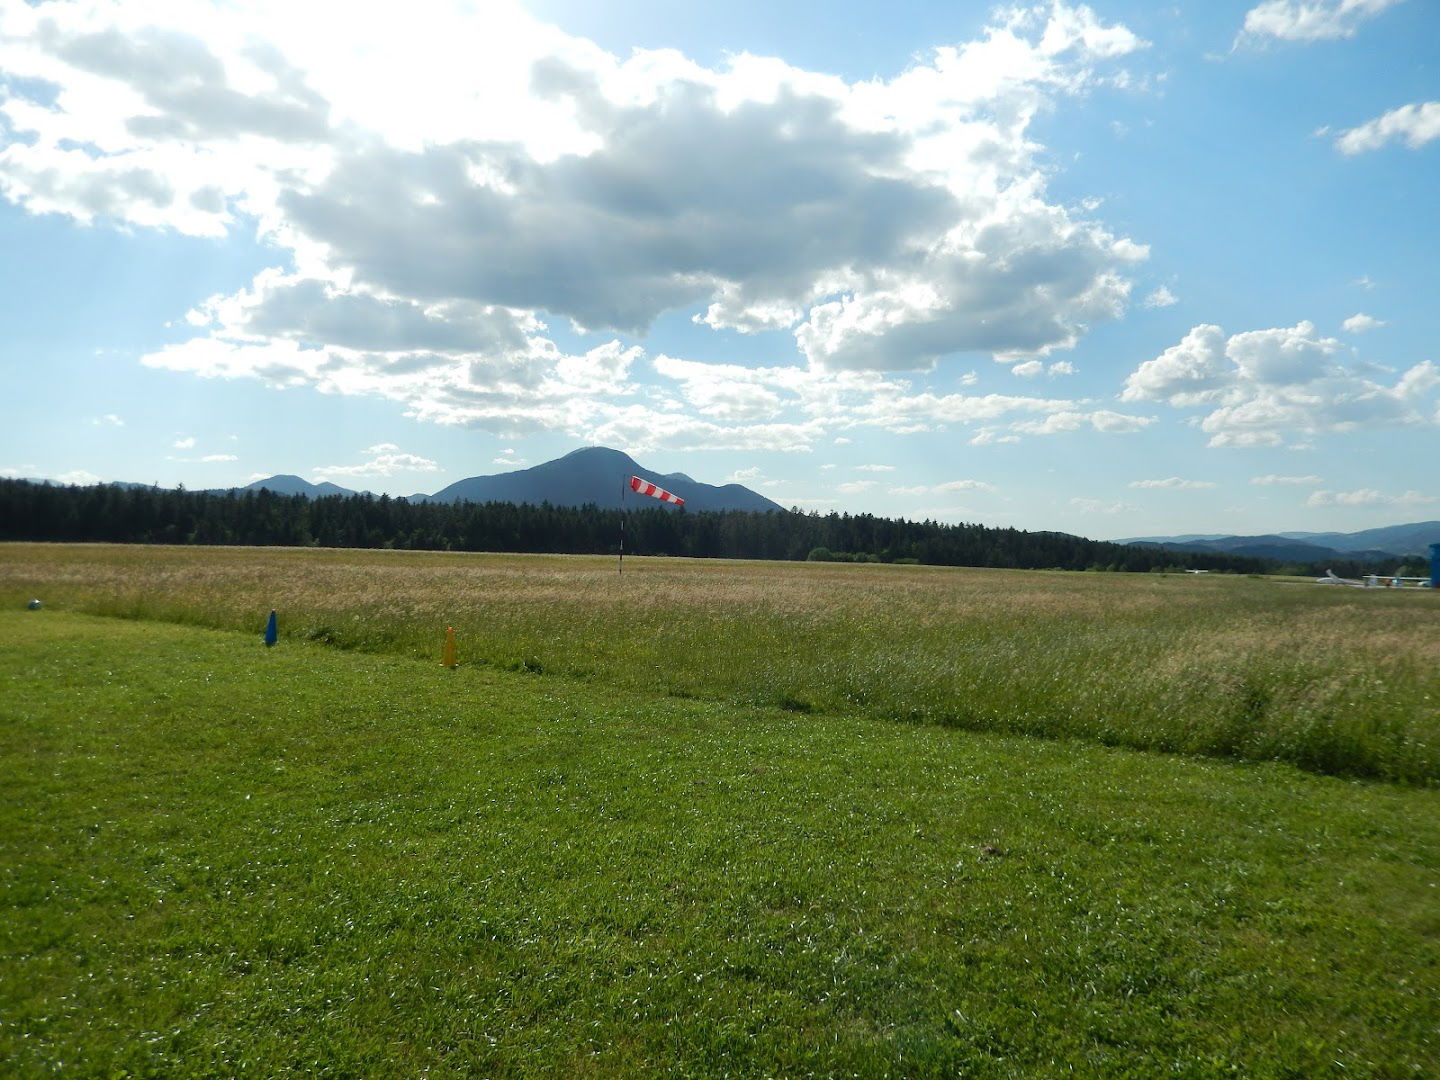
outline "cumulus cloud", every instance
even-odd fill
[[[1142,306],[1148,309],[1160,309],[1175,305],[1178,301],[1178,297],[1166,286],[1161,285],[1147,295],[1142,302]]]
[[[1130,482],[1128,486],[1132,488],[1144,489],[1190,490],[1209,489],[1217,487],[1216,482],[1185,479],[1173,476],[1163,479],[1138,480]]]
[[[1303,321],[1294,327],[1244,332],[1228,337],[1218,325],[1196,325],[1182,340],[1155,359],[1142,363],[1127,379],[1121,398],[1127,401],[1162,401],[1178,408],[1201,406],[1211,409],[1199,422],[1212,447],[1281,446],[1287,439],[1379,427],[1428,423],[1424,401],[1440,380],[1440,368],[1428,361],[1415,365],[1390,387],[1372,380],[1373,368],[1345,364],[1339,340],[1320,336],[1311,322]]]
[[[1401,141],[1411,150],[1417,149],[1440,137],[1440,100],[1401,106],[1356,127],[1343,131],[1336,136],[1335,147],[1346,155],[1354,155],[1379,149],[1394,141]]]
[[[441,468],[436,462],[419,456],[401,451],[398,445],[391,443],[380,443],[367,448],[362,452],[367,456],[367,460],[351,465],[316,466],[313,470],[313,475],[325,479],[336,477],[378,477],[387,478],[403,472],[436,472]]]
[[[1313,475],[1294,476],[1286,475],[1269,474],[1250,478],[1250,484],[1266,486],[1273,485],[1317,485],[1324,482],[1321,477]]]
[[[1343,330],[1352,333],[1358,333],[1385,326],[1385,322],[1364,313],[1358,313],[1342,321]]]
[[[78,5],[47,0],[0,10],[0,198],[33,212],[207,237],[254,229],[286,262],[191,313],[197,336],[148,356],[146,363],[206,375],[393,398],[419,419],[502,431],[621,432],[637,422],[629,371],[644,353],[619,341],[571,351],[556,346],[546,319],[605,334],[640,336],[662,314],[682,310],[712,329],[793,334],[792,371],[835,376],[929,370],[957,352],[989,352],[1024,366],[1073,345],[1091,324],[1120,317],[1130,300],[1130,274],[1148,250],[1093,218],[1096,203],[1070,208],[1051,200],[1031,118],[1103,83],[1126,84],[1124,64],[1147,44],[1084,6],[1055,3],[999,11],[976,40],[936,50],[893,77],[854,82],[743,54],[710,68],[670,51],[640,50],[623,59],[538,21],[515,4],[432,1],[407,12],[404,36],[384,9],[357,8],[334,20],[327,7],[262,0],[236,6],[176,0],[160,9],[108,0]],[[772,382],[686,379],[676,405],[650,409],[661,433],[710,445],[810,443],[817,428],[802,391]],[[936,413],[987,407],[959,396],[910,394],[921,414],[898,420],[906,387],[872,381],[875,418],[851,415],[842,422],[921,426],[960,422]]]
[[[1265,0],[1246,13],[1241,38],[1255,40],[1273,39],[1286,41],[1309,42],[1352,37],[1364,21],[1379,14],[1401,0]]]
[[[238,460],[238,456],[233,454],[211,454],[204,455],[198,460],[202,463],[220,463],[233,462]]]
[[[195,437],[191,436],[187,436],[178,439],[172,444],[173,448],[182,450],[191,449],[195,447],[197,441]]]
[[[1314,492],[1307,500],[1307,506],[1316,507],[1397,506],[1418,506],[1440,502],[1440,496],[1410,490],[1397,495],[1392,495],[1373,489],[1360,489],[1342,492],[1323,490]]]

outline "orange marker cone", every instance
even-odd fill
[[[453,627],[447,627],[442,657],[442,665],[452,669],[457,666],[456,641]]]

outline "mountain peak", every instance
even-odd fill
[[[758,511],[783,510],[778,504],[741,485],[716,486],[699,482],[682,473],[665,474],[646,469],[624,452],[601,446],[582,447],[551,461],[513,472],[473,477],[456,482],[429,497],[435,501],[504,502],[577,506],[592,504],[605,508],[643,505],[649,509],[653,501],[629,494],[628,479],[635,474],[679,495],[690,510],[743,510]]]

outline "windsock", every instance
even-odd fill
[[[684,506],[684,499],[660,488],[656,485],[637,476],[632,476],[629,483],[631,490],[639,494],[655,497],[663,502],[671,503],[677,506]]]

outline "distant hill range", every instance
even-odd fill
[[[1329,559],[1355,561],[1374,561],[1413,555],[1429,555],[1429,544],[1440,542],[1440,521],[1427,521],[1365,530],[1353,533],[1334,533],[1290,532],[1258,536],[1192,534],[1120,539],[1118,543],[1190,552],[1212,551],[1218,553],[1268,558],[1291,562],[1315,562]]]
[[[783,506],[739,484],[717,486],[700,482],[682,473],[661,474],[641,466],[624,452],[602,447],[587,447],[528,469],[463,479],[432,494],[417,493],[408,497],[409,502],[500,502],[580,506],[592,503],[602,508],[619,508],[623,492],[628,504],[649,507],[668,505],[629,492],[627,484],[632,474],[648,480],[684,499],[687,510],[709,510],[782,511]],[[253,482],[240,490],[267,489],[280,494],[302,494],[313,497],[356,493],[330,483],[313,484],[294,475],[280,475]]]
[[[312,498],[336,495],[351,495],[359,493],[328,482],[312,483],[296,475],[279,474],[255,482],[237,490],[256,490],[267,489],[277,494],[290,495],[301,494]]]

